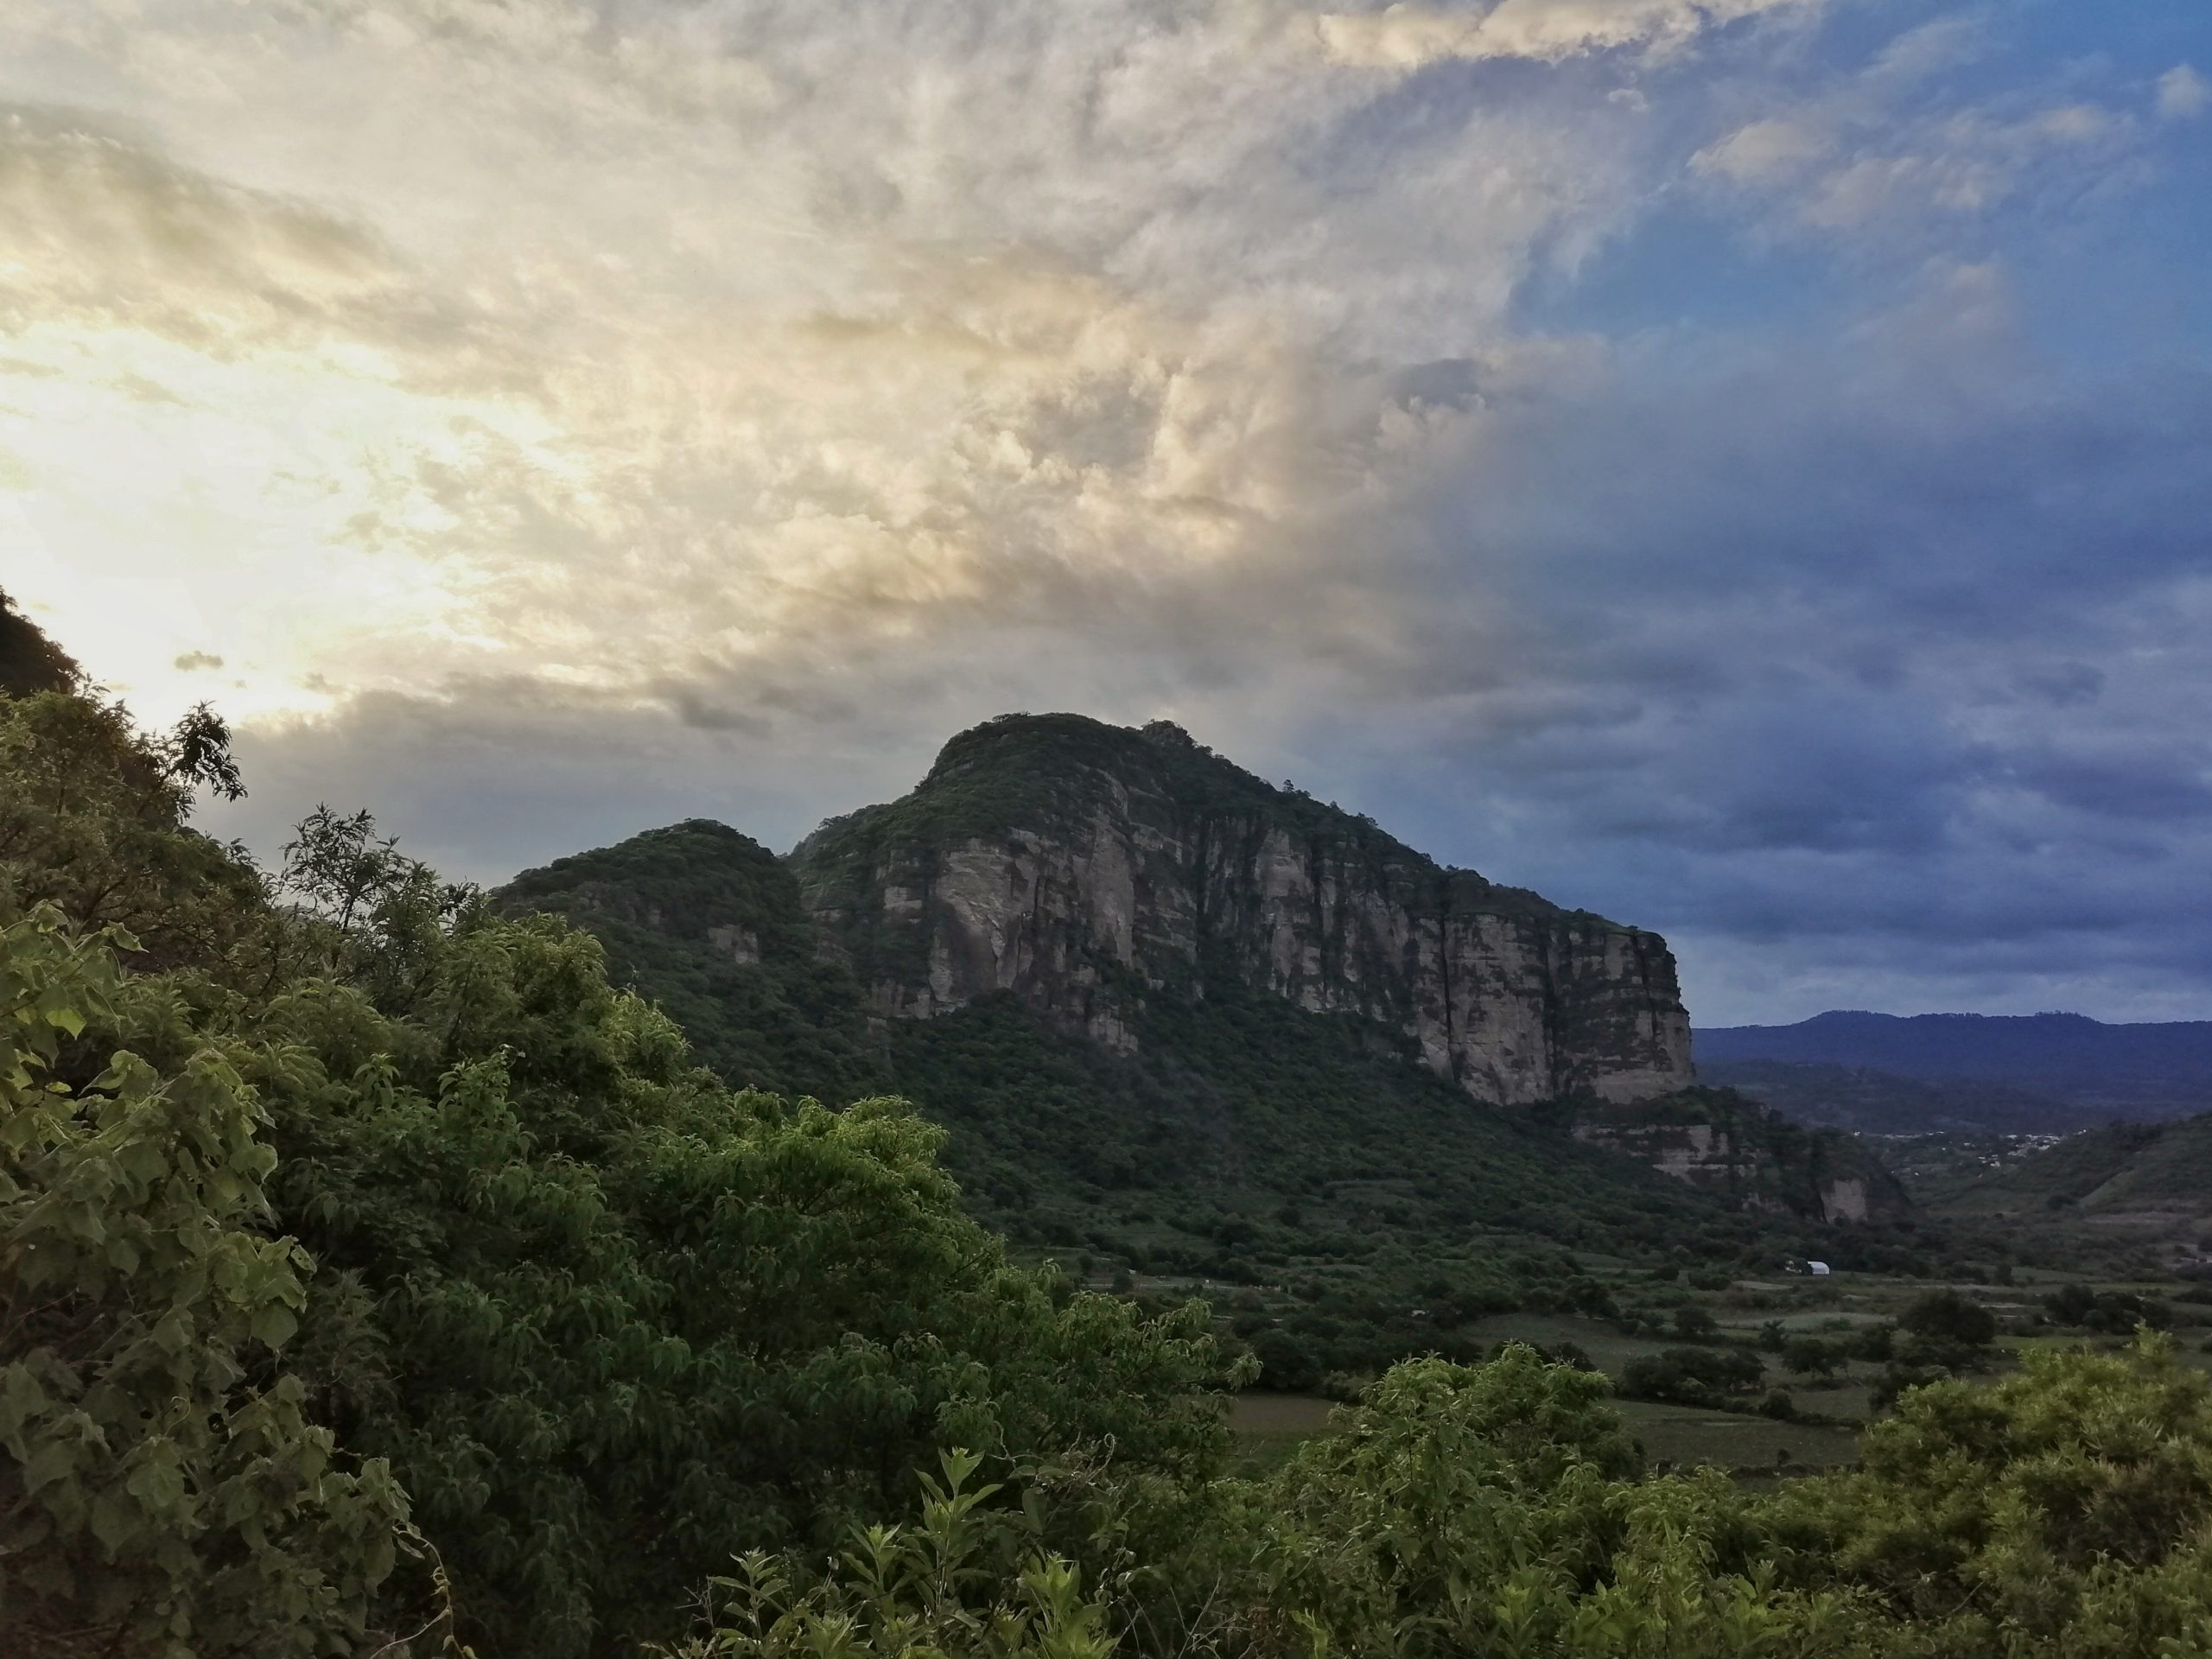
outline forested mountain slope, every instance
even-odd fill
[[[878,1091],[900,1092],[953,1131],[945,1155],[979,1215],[1029,1242],[1079,1247],[1137,1266],[1249,1277],[1309,1255],[1352,1264],[1405,1243],[1462,1265],[1505,1301],[1518,1292],[1494,1246],[1592,1236],[1657,1248],[1685,1229],[1716,1228],[1742,1242],[1735,1219],[1627,1160],[1588,1149],[1522,1116],[1482,1110],[1389,1037],[1352,1016],[1313,1015],[1230,979],[1212,997],[1154,996],[1132,1009],[1134,1042],[1109,1048],[1034,1010],[1005,990],[923,1020],[874,1014],[857,979],[822,946],[791,871],[737,831],[695,821],[524,874],[499,894],[502,906],[561,912],[602,939],[614,974],[652,995],[695,1033],[702,1054],[735,1081],[841,1101]]]
[[[523,874],[498,896],[505,908],[554,910],[601,938],[615,975],[658,1001],[732,1081],[842,1100],[880,1090],[903,1094],[953,1131],[945,1155],[978,1213],[1014,1236],[1147,1269],[1271,1281],[1295,1270],[1358,1272],[1408,1249],[1477,1304],[1505,1305],[1545,1278],[1541,1251],[1574,1244],[1637,1252],[1693,1242],[1713,1256],[1765,1261],[1813,1237],[1770,1234],[1840,1217],[1903,1213],[1891,1183],[1844,1188],[1870,1160],[1839,1137],[1745,1129],[1762,1115],[1739,1102],[1716,1159],[1670,1181],[1607,1149],[1645,1116],[1643,1103],[1611,1105],[1596,1146],[1568,1135],[1573,1097],[1539,1114],[1469,1097],[1474,1076],[1440,1061],[1421,1020],[1422,974],[1449,916],[1531,943],[1510,980],[1488,980],[1502,1014],[1460,982],[1450,1018],[1491,1030],[1530,1021],[1548,1082],[1671,1068],[1672,968],[1660,941],[1464,873],[1442,872],[1360,819],[1258,782],[1166,728],[1139,733],[1060,715],[1000,721],[955,739],[922,786],[904,801],[828,824],[785,861],[724,826],[691,821]]]
[[[1446,1273],[1503,1266],[1500,1237],[1478,1214],[1459,1262],[1382,1211],[1396,1246],[1367,1266],[1371,1302],[1402,1306],[1408,1271],[1448,1279],[1395,1366],[1277,1471],[1231,1469],[1227,1394],[1251,1376],[1204,1306],[1084,1293],[1052,1268],[1029,1269],[971,1217],[937,1157],[944,1133],[891,1098],[842,1109],[732,1090],[661,1011],[610,981],[607,946],[512,894],[505,908],[440,879],[353,814],[318,810],[260,870],[189,827],[194,801],[241,787],[219,719],[200,710],[164,734],[94,695],[0,693],[0,1649],[32,1659],[2073,1659],[2196,1654],[2212,1642],[2212,1383],[2146,1338],[2125,1353],[2050,1348],[1983,1388],[1940,1378],[1956,1293],[1938,1293],[1936,1350],[1913,1309],[1869,1333],[1939,1366],[1868,1432],[1859,1467],[1740,1487],[1721,1473],[1649,1468],[1603,1377],[1518,1344],[1437,1357],[1445,1313],[1480,1287]],[[731,1066],[957,1073],[1001,1116],[1029,1120],[1056,1078],[1045,1042],[1071,1068],[1065,1104],[1090,1113],[1098,1049],[1013,995],[878,1027],[836,973],[813,978],[775,864],[728,833],[684,826],[639,858],[637,893],[621,849],[531,896],[570,906],[647,961],[671,941],[753,975],[768,1027],[727,1033]],[[1314,1130],[1284,1114],[1305,1089],[1345,1124],[1340,1159],[1393,1157],[1424,1205],[1458,1201],[1417,1184],[1461,1150],[1509,1160],[1515,1141],[1428,1143],[1421,1113],[1497,1136],[1541,1134],[1402,1053],[1376,1052],[1374,1023],[1306,1014],[1267,988],[1159,1001],[1120,1064],[1136,1109],[1152,1071],[1210,1092],[1233,1132],[1210,1143],[1261,1166]],[[1625,1217],[1621,1238],[1662,1225],[1656,1273],[1615,1260],[1600,1270],[1621,1287],[1670,1291],[1700,1223],[1754,1224],[1687,1183],[1545,1140],[1543,1161],[1510,1160],[1481,1204],[1549,1212],[1546,1169],[1590,1181],[1554,1215],[1516,1218],[1600,1230]],[[1758,1377],[1757,1353],[1676,1304],[1676,1326],[1707,1345],[1668,1352]],[[1605,1286],[1555,1249],[1535,1273],[1577,1306],[1602,1306]],[[1314,1331],[1351,1310],[1325,1283],[1299,1317]],[[1737,1110],[1733,1099],[1676,1101],[1681,1113]]]

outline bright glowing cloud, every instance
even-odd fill
[[[1395,3],[1376,12],[1325,14],[1315,20],[1320,40],[1336,61],[1363,67],[1413,70],[1437,61],[1516,58],[1552,62],[1589,52],[1633,48],[1661,58],[1681,52],[1707,30],[1764,15],[1816,12],[1824,0],[1501,0],[1495,5],[1446,11]]]

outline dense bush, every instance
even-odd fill
[[[1264,1484],[1216,1483],[1179,1550],[1205,1590],[1163,1623],[1137,1599],[1143,1571],[1109,1548],[1089,1573],[1050,1551],[1009,1492],[992,1509],[948,1510],[959,1482],[929,1488],[913,1532],[859,1534],[828,1571],[794,1558],[748,1560],[717,1588],[719,1649],[749,1656],[938,1650],[1025,1656],[1056,1651],[1091,1655],[1113,1637],[1138,1651],[1272,1659],[1384,1652],[1421,1659],[1480,1653],[1563,1659],[2185,1659],[2212,1638],[2212,1389],[2155,1343],[2120,1356],[2049,1353],[1995,1388],[1946,1382],[1909,1395],[1896,1419],[1872,1432],[1865,1467],[1751,1493],[1714,1471],[1647,1477],[1599,1380],[1515,1348],[1478,1369],[1424,1360],[1399,1365]]]
[[[2043,1299],[2044,1312],[2052,1323],[2105,1334],[2125,1335],[2144,1325],[2161,1330],[2172,1325],[2172,1310],[2161,1301],[2133,1293],[2117,1290],[2099,1290],[2077,1283],[2068,1283]]]
[[[1764,1371],[1756,1353],[1747,1350],[1710,1347],[1672,1347],[1657,1354],[1634,1357],[1624,1365],[1620,1375],[1620,1391],[1628,1397],[1697,1407],[1719,1407],[1734,1403],[1760,1383]]]
[[[385,1465],[340,1459],[329,1432],[309,1421],[302,1380],[283,1363],[307,1300],[308,1260],[294,1240],[268,1235],[266,1116],[227,1053],[206,1046],[168,1068],[113,1050],[97,1066],[69,1064],[126,992],[107,940],[80,938],[50,906],[0,926],[0,1624],[34,1650],[310,1656],[352,1644],[367,1630],[372,1594],[391,1572],[407,1507]]]
[[[1948,1288],[1928,1293],[1918,1297],[1897,1317],[1898,1328],[1927,1343],[1948,1344],[1973,1349],[1986,1345],[1997,1335],[1997,1319],[1984,1305],[1959,1291]]]

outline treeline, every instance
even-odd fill
[[[27,688],[0,702],[0,1639],[10,1656],[628,1655],[1294,1656],[1514,1654],[1575,1656],[2188,1655],[2212,1649],[2212,1390],[2152,1338],[2126,1355],[2054,1351],[1992,1388],[1949,1382],[1906,1391],[1854,1470],[1750,1493],[1717,1475],[1649,1475],[1596,1376],[1516,1348],[1484,1364],[1402,1363],[1267,1480],[1231,1478],[1223,1402],[1249,1370],[1223,1357],[1198,1306],[1155,1314],[1011,1263],[941,1168],[941,1132],[890,1099],[837,1110],[727,1087],[657,1009],[609,984],[600,945],[555,918],[508,916],[402,855],[365,817],[317,813],[269,871],[188,827],[195,793],[239,787],[220,722],[204,712],[152,737],[96,696]]]

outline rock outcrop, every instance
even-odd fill
[[[1665,1094],[1691,1081],[1689,1032],[1671,955],[1661,937],[1435,864],[1361,818],[1249,775],[1164,722],[1137,732],[1073,716],[1006,716],[952,739],[924,782],[904,800],[829,822],[792,855],[803,895],[825,939],[887,1016],[931,1016],[1000,991],[1114,1049],[1135,1047],[1143,1000],[1160,994],[1200,996],[1227,975],[1308,1009],[1370,1020],[1478,1100],[1510,1105],[1581,1095],[1624,1103]]]
[[[1910,1215],[1915,1206],[1898,1179],[1856,1138],[1836,1129],[1807,1128],[1732,1090],[1692,1087],[1641,1105],[1601,1107],[1581,1116],[1573,1130],[1577,1140],[1637,1158],[1669,1176],[1726,1198],[1738,1207],[1784,1213],[1817,1223],[1863,1223]]]

